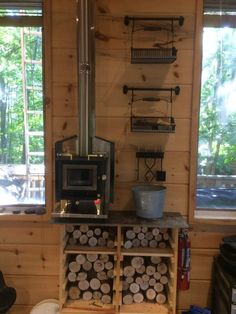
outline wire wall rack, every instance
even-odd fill
[[[144,17],[124,16],[124,24],[128,27],[131,23],[131,64],[165,64],[172,63],[176,60],[177,56],[177,50],[174,44],[174,39],[176,22],[181,27],[184,23],[184,16],[174,17]],[[162,33],[161,37],[165,36],[163,41],[155,44],[156,47],[150,47],[146,48],[142,47],[136,47],[137,41],[134,35],[140,31],[157,32]]]
[[[126,94],[131,93],[130,100],[129,104],[131,105],[131,132],[148,132],[153,133],[157,132],[162,133],[174,133],[176,125],[172,112],[172,107],[174,96],[180,94],[180,89],[179,85],[174,88],[155,88],[133,87],[129,87],[126,85],[123,86],[123,93]],[[164,112],[159,116],[137,116],[134,112],[134,104],[140,102],[148,102],[157,103],[163,101],[170,105],[165,112]],[[151,93],[156,96],[147,96],[146,93]],[[167,97],[162,96],[167,93]]]

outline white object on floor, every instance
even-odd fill
[[[35,305],[31,311],[30,314],[59,314],[59,301],[55,299],[48,299],[44,300]]]

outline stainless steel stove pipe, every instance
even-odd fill
[[[92,153],[92,139],[95,135],[95,9],[94,11],[95,5],[94,0],[77,0],[77,50],[78,94],[78,111],[79,115],[78,119],[79,131],[79,150],[78,154],[81,156],[86,156],[90,153]]]

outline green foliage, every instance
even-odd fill
[[[42,90],[42,66],[39,62],[42,58],[42,37],[35,32],[40,32],[40,28],[25,28],[26,32],[24,36],[25,42],[25,51],[22,51],[22,35],[20,27],[0,27],[0,118],[0,162],[6,164],[23,164],[26,162],[25,157],[25,147],[24,110],[25,106],[24,102],[23,83],[24,71],[22,65],[22,59],[25,54],[25,60],[32,62],[25,63],[26,71],[26,86],[30,88],[26,92],[26,98],[28,105],[28,110],[34,110],[43,111]],[[29,129],[35,131],[43,131],[43,115],[39,114],[34,116],[29,115]],[[43,136],[39,141],[37,140],[30,141],[29,151],[43,151]],[[41,164],[43,162],[42,158],[39,158]]]
[[[236,82],[236,70],[235,66],[236,56],[236,30],[227,28],[223,29],[205,29],[204,41],[205,47],[203,54],[203,67],[202,78],[201,101],[199,128],[199,143],[198,174],[212,175],[217,174],[227,174],[232,174],[231,163],[236,160],[236,110],[231,98],[235,98],[236,92],[235,84]]]

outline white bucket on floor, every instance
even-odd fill
[[[59,301],[55,299],[46,299],[35,305],[31,311],[30,314],[59,314]]]

